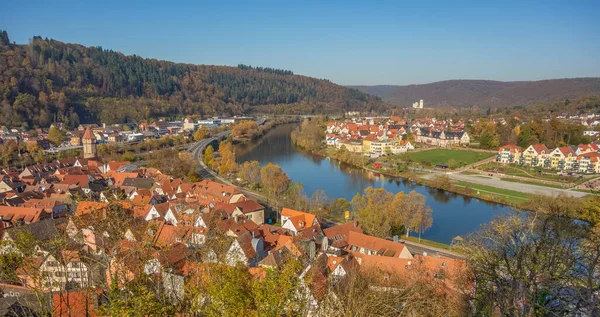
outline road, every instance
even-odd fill
[[[428,256],[434,256],[437,252],[440,255],[456,259],[464,259],[464,256],[454,252],[444,249],[434,247],[427,245],[422,244],[415,242],[404,240],[402,240],[404,245],[407,247],[411,254],[415,255],[416,254],[422,255],[426,252]]]
[[[232,132],[228,130],[229,131],[220,132],[209,138],[204,139],[193,144],[188,148],[188,152],[193,153],[194,159],[199,162],[200,168],[199,175],[204,179],[211,178],[220,182],[224,184],[238,188],[246,196],[259,202],[266,202],[269,200],[264,196],[246,189],[247,188],[240,187],[234,184],[227,179],[223,177],[205,165],[202,159],[202,154],[205,148],[214,141],[218,141],[224,139]]]

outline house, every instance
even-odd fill
[[[349,234],[352,230],[352,232],[363,233],[358,221],[354,221],[343,224],[338,225],[324,229],[323,230],[324,235],[328,238],[329,242],[329,250],[338,251],[347,247],[348,243]]]
[[[574,167],[574,165],[577,161],[577,155],[571,147],[566,146],[564,147],[558,147],[549,153],[551,161],[550,166],[553,169],[557,169],[562,171],[565,170],[572,170]]]
[[[403,244],[367,235],[354,231],[348,231],[348,245],[347,249],[349,253],[356,254],[375,255],[379,256],[409,259],[413,258],[412,254],[409,251]]]
[[[263,258],[264,256],[264,247],[263,240],[254,237],[252,233],[246,232],[233,240],[226,254],[226,264],[234,266],[239,262],[251,267],[256,267]]]
[[[20,207],[0,206],[0,219],[4,224],[5,226],[9,227],[13,225],[26,224],[37,222],[41,220],[47,219],[52,217],[52,213],[42,208]]]
[[[505,163],[514,163],[518,162],[520,157],[521,157],[523,151],[522,148],[516,145],[512,145],[508,144],[510,145],[506,145],[499,148],[498,151],[496,158],[496,162],[507,164]]]
[[[81,261],[76,251],[66,250],[62,250],[59,257],[40,249],[35,256],[25,259],[22,266],[17,270],[17,274],[25,286],[44,291],[52,291],[54,292],[62,290],[69,284],[73,288],[81,288],[89,286],[88,265]]]
[[[178,222],[174,212],[170,207],[169,203],[160,203],[162,204],[150,205],[146,205],[147,210],[143,220],[148,221],[158,219],[163,219],[167,222],[177,227]]]
[[[243,217],[246,219],[252,220],[255,224],[260,225],[264,224],[264,215],[265,207],[259,204],[251,199],[244,199],[235,203],[235,209],[231,216],[236,217]]]
[[[304,230],[308,229],[314,225],[319,225],[319,222],[314,214],[307,213],[287,208],[283,208],[281,212],[281,219],[282,227],[289,230],[295,235]]]
[[[582,173],[600,173],[600,152],[588,152],[577,156],[577,163],[578,171]]]
[[[51,199],[28,199],[23,205],[23,207],[34,208],[41,208],[49,212],[51,212],[53,217],[64,216],[68,210],[68,206],[60,201]]]
[[[108,204],[103,202],[98,202],[83,201],[79,202],[75,211],[74,216],[81,216],[94,213],[100,211],[104,209],[108,206]]]
[[[543,144],[534,144],[536,145],[531,145],[523,151],[523,155],[519,159],[519,164],[528,166],[537,167],[543,167],[550,168],[551,161],[549,156],[550,152],[547,147]]]
[[[467,145],[470,143],[470,139],[469,135],[465,132],[442,131],[438,131],[431,129],[424,128],[420,128],[416,130],[416,142],[430,145],[434,146],[443,147],[463,145]]]
[[[577,146],[576,153],[577,155],[581,155],[585,153],[593,152],[597,152],[600,150],[598,145],[593,143],[589,144],[580,144]]]

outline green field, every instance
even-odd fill
[[[457,181],[453,183],[458,186],[465,187],[471,187],[475,194],[478,190],[483,194],[489,194],[496,195],[500,196],[508,202],[517,204],[529,201],[529,194],[516,191],[503,189],[489,186],[466,182],[461,181]],[[472,196],[477,197],[477,194]]]
[[[595,177],[595,175],[586,175],[581,178],[557,175],[557,171],[533,167],[520,166],[512,164],[508,165],[492,162],[494,163],[489,163],[479,166],[478,169],[486,171],[500,172],[507,175],[523,177],[540,180],[546,180],[560,182],[580,184],[590,179]]]
[[[427,150],[416,152],[410,152],[403,155],[406,157],[415,162],[420,162],[433,165],[440,164],[445,164],[452,168],[460,167],[484,160],[495,155],[494,153],[478,152],[465,150],[443,149],[433,149],[431,150]]]

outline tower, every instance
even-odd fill
[[[83,151],[83,158],[85,159],[96,158],[97,153],[96,144],[96,139],[90,127],[87,127],[82,137]]]

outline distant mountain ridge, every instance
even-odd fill
[[[46,127],[56,121],[64,123],[69,128],[75,127],[80,123],[103,122],[107,124],[157,119],[162,117],[173,118],[189,115],[207,116],[264,113],[303,114],[319,114],[342,113],[349,110],[372,111],[383,111],[385,106],[380,98],[321,79],[298,75],[286,70],[240,65],[236,67],[176,63],[127,55],[98,47],[88,47],[35,36],[27,45],[11,44],[7,32],[0,30],[0,125],[29,128]]]
[[[449,80],[426,84],[399,86],[391,85],[361,86],[350,86],[368,94],[372,94],[381,97],[384,101],[401,106],[408,106],[422,98],[426,107],[437,107],[446,106],[467,107],[476,105],[482,107],[497,107],[526,106],[536,104],[549,103],[576,97],[588,95],[600,95],[600,76],[591,78],[577,78],[555,79],[535,81],[520,81],[508,82],[485,80]]]

